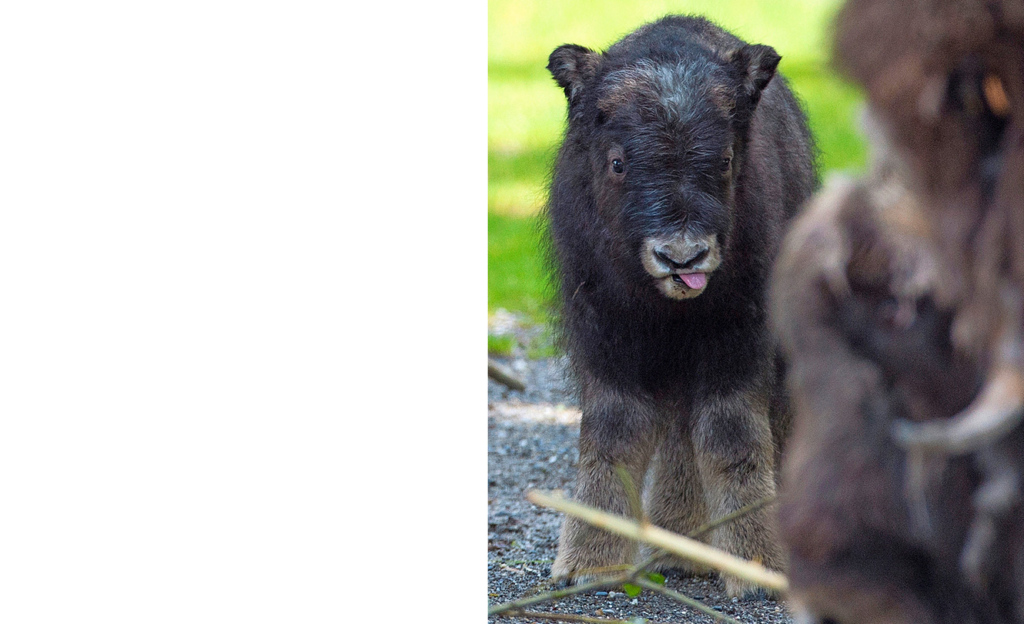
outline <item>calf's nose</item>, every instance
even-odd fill
[[[708,246],[704,243],[696,243],[694,244],[682,245],[673,247],[663,246],[655,249],[654,253],[656,257],[672,269],[685,269],[689,268],[703,260],[708,255],[709,251]]]

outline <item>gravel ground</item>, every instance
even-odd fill
[[[562,490],[571,495],[575,479],[580,411],[564,384],[564,359],[529,360],[521,355],[496,359],[514,370],[528,385],[524,392],[512,391],[489,379],[488,429],[488,600],[490,605],[508,602],[550,589],[547,579],[556,551],[561,515],[535,506],[523,499],[529,489]],[[617,590],[579,595],[531,607],[530,611],[625,620],[644,617],[649,623],[709,623],[717,620],[668,598],[645,591],[634,599]],[[743,601],[727,598],[716,577],[673,578],[666,580],[667,587],[691,597],[741,622],[788,624],[792,621],[783,603],[768,599]],[[490,617],[489,622],[551,622],[543,619]]]

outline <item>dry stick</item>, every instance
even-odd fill
[[[632,624],[632,620],[627,620],[600,618],[580,615],[522,611],[504,614],[507,617],[517,617],[556,620],[560,621],[581,622],[600,624]]]
[[[668,553],[660,550],[650,555],[645,561],[634,566],[621,574],[588,583],[540,594],[508,603],[496,605],[489,609],[488,616],[497,614],[512,617],[510,612],[541,603],[595,590],[616,587],[636,580],[650,566]],[[775,496],[759,500],[725,516],[709,522],[688,533],[688,537],[694,538],[774,502]],[[695,602],[700,606],[692,607],[715,616],[722,616],[717,612],[710,610],[703,604],[684,596],[686,603]]]
[[[742,624],[741,622],[712,609],[700,602],[687,596],[644,578],[638,578],[636,582],[641,586],[655,592],[660,593],[714,618],[732,624]]]
[[[784,575],[770,570],[759,564],[736,557],[726,552],[689,538],[678,535],[653,525],[639,523],[568,500],[560,496],[556,497],[533,490],[525,496],[530,502],[575,516],[594,526],[619,535],[659,547],[671,553],[768,589],[783,592],[788,589],[788,581]]]
[[[555,600],[587,591],[616,587],[632,579],[631,574],[624,573],[616,576],[545,593],[507,603],[496,605],[489,608],[488,615],[502,614],[507,616],[507,612],[521,609],[525,607],[551,600]]]
[[[489,358],[488,361],[488,376],[514,390],[523,391],[526,387],[525,383],[514,374],[509,368],[494,360]]]
[[[696,540],[705,534],[726,524],[775,502],[777,497],[773,495],[758,500],[724,516],[708,522],[688,532],[685,536]],[[658,550],[647,559],[636,567],[640,569],[645,569],[655,563],[663,557],[669,555],[664,550]]]

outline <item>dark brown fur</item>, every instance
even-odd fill
[[[927,451],[895,443],[893,425],[907,420],[934,426],[971,407],[978,391],[998,370],[1021,370],[1019,341],[1024,269],[1024,2],[851,0],[837,22],[837,65],[863,87],[884,131],[886,163],[895,167],[858,183],[832,183],[788,235],[773,285],[773,312],[791,362],[789,384],[796,405],[793,435],[784,468],[783,533],[789,547],[792,599],[817,618],[839,622],[1024,622],[1024,515],[1020,504],[1024,457],[1024,431],[1019,427],[981,448],[958,453]]]
[[[810,138],[799,106],[775,70],[779,57],[767,46],[748,45],[700,18],[670,17],[646,26],[600,54],[575,45],[561,46],[551,54],[549,67],[569,101],[569,126],[554,172],[549,213],[561,301],[561,327],[583,407],[576,500],[620,514],[630,514],[629,502],[614,467],[623,466],[638,490],[651,472],[645,507],[653,523],[681,533],[775,492],[775,466],[788,419],[776,344],[767,327],[766,280],[786,220],[814,188],[815,174]],[[637,545],[569,518],[565,522],[552,575],[579,578],[601,567],[632,562]],[[773,513],[762,510],[713,533],[711,543],[779,570],[783,565]],[[707,267],[707,286],[682,287],[682,278],[690,266]],[[726,578],[727,591],[736,596],[754,588]]]
[[[772,307],[786,351],[791,355],[788,378],[795,409],[794,427],[784,463],[781,517],[783,535],[789,547],[791,598],[806,611],[840,623],[877,622],[982,621],[968,586],[959,580],[957,560],[970,519],[959,514],[919,519],[914,502],[924,498],[929,509],[955,506],[968,498],[979,480],[969,461],[958,459],[923,491],[908,490],[914,468],[890,434],[893,421],[923,414],[949,417],[966,406],[977,383],[973,363],[954,352],[948,336],[953,314],[936,306],[932,297],[915,279],[931,271],[928,246],[911,223],[884,219],[868,186],[833,181],[794,225],[777,265]],[[935,611],[946,613],[953,619],[932,620]]]

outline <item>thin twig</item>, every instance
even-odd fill
[[[756,511],[765,506],[775,502],[776,496],[772,495],[749,504],[731,513],[712,521],[706,523],[687,533],[687,538],[696,539],[711,531],[750,513]]]
[[[757,563],[739,558],[721,550],[650,524],[642,524],[568,500],[561,496],[556,497],[534,490],[527,494],[527,499],[538,505],[551,508],[579,518],[597,527],[622,536],[659,547],[671,553],[774,591],[783,592],[788,589],[788,581],[784,575],[770,570]]]
[[[661,549],[655,549],[648,558],[638,564],[636,564],[632,570],[633,576],[645,571],[664,557],[668,556],[668,553]]]
[[[591,623],[598,624],[633,624],[636,620],[628,620],[601,618],[581,615],[553,613],[520,611],[517,612],[502,614],[506,617],[524,617],[562,621]]]
[[[714,618],[732,624],[743,624],[738,621],[715,610],[700,602],[685,595],[670,589],[662,585],[641,577],[636,580],[639,585],[652,591],[660,593]]]
[[[488,615],[502,614],[509,611],[518,610],[522,608],[551,600],[555,600],[581,593],[613,587],[617,587],[623,583],[633,579],[629,574],[620,574],[615,576],[541,594],[507,603],[496,605],[489,608]]]
[[[616,473],[623,485],[627,500],[633,517],[639,522],[646,522],[646,518],[638,489],[627,469],[621,464],[616,464],[614,468]]]

